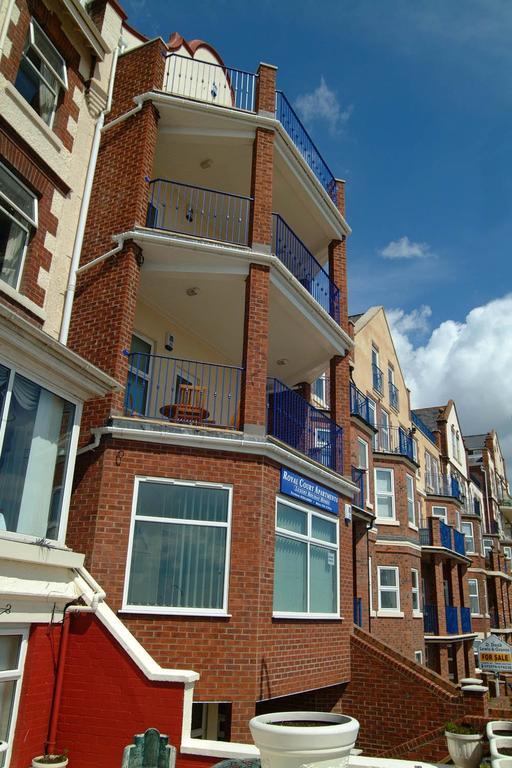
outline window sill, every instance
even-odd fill
[[[423,612],[413,611],[413,618],[422,619],[423,619]]]
[[[0,278],[0,291],[26,309],[30,312],[44,321],[46,318],[46,313],[43,308],[36,304],[13,288],[10,285]]]
[[[53,131],[23,97],[13,85],[9,83],[5,88],[5,92],[17,105],[25,114],[28,118],[45,137],[48,141],[58,152],[62,152],[65,148],[63,143]]]
[[[375,524],[379,525],[400,526],[400,521],[394,519],[382,518],[376,517],[375,522]]]
[[[221,611],[203,611],[191,609],[184,609],[180,610],[171,608],[165,608],[139,607],[125,606],[118,611],[118,615],[129,614],[131,615],[136,614],[168,616],[186,617],[191,616],[201,618],[201,617],[210,618],[231,618],[231,614]]]
[[[416,532],[418,532],[419,528],[416,525],[409,522],[408,525],[408,527]]]
[[[272,613],[272,618],[275,619],[309,620],[319,620],[342,621],[343,617],[339,614],[335,615],[331,614],[307,614],[297,613],[277,612]]]
[[[380,618],[404,618],[404,612],[400,611],[388,610],[381,609],[377,611],[376,616]]]

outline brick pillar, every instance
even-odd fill
[[[465,676],[470,677],[475,677],[475,655],[473,651],[473,640],[469,641],[464,641],[464,651],[466,663],[466,671]]]
[[[246,282],[243,357],[243,368],[241,394],[241,424],[244,431],[258,435],[264,435],[266,431],[266,392],[268,361],[269,305],[269,268],[263,265],[251,264]]]
[[[275,117],[276,85],[277,67],[264,63],[260,63],[258,70],[258,75],[256,89],[255,109],[257,113],[271,117]]]
[[[342,466],[337,469],[347,476],[351,476],[350,425],[350,397],[349,390],[350,368],[350,361],[347,354],[345,357],[335,356],[330,360],[330,379],[329,383],[330,391],[330,418],[343,428]]]
[[[466,675],[464,649],[464,642],[457,642],[452,644],[453,651],[455,659],[456,672],[457,678],[456,682],[457,682],[464,678]]]
[[[272,195],[273,175],[274,131],[258,128],[257,127],[253,147],[251,185],[251,195],[253,199],[251,214],[249,241],[251,247],[270,253],[272,246]]]
[[[441,557],[434,556],[434,582],[435,604],[437,609],[438,619],[438,629],[439,635],[445,635],[447,631],[446,626],[446,618],[444,594],[443,561]]]
[[[295,385],[294,389],[309,403],[311,403],[312,385],[308,382],[300,382]]]
[[[231,711],[231,741],[241,743],[252,743],[252,737],[249,728],[249,721],[255,714],[255,706],[254,702],[238,701],[233,701]]]
[[[449,677],[448,652],[448,647],[445,645],[439,645],[439,666],[440,674],[446,681]]]

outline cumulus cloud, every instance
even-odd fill
[[[336,92],[330,89],[322,76],[318,87],[311,92],[300,95],[297,98],[294,105],[301,118],[308,126],[317,121],[326,123],[330,132],[335,134],[340,132],[349,119],[353,109],[351,104],[346,109],[342,109]]]
[[[379,252],[382,257],[388,259],[407,259],[424,258],[432,255],[429,244],[425,243],[412,242],[407,236],[405,236],[395,241],[392,241]]]
[[[412,407],[424,407],[443,404],[451,398],[455,400],[465,434],[486,432],[493,428],[497,430],[512,475],[512,293],[471,310],[463,322],[445,321],[426,334],[426,341],[418,345],[414,344],[415,333],[424,332],[430,313],[430,307],[422,307],[408,314],[399,308],[387,312],[394,340],[407,383],[411,390]]]

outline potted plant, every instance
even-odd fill
[[[464,723],[458,724],[450,722],[445,725],[445,734],[449,753],[454,764],[460,768],[478,768],[481,761],[483,752],[482,739],[483,734],[479,728],[470,723]]]
[[[68,758],[66,752],[53,754],[46,754],[38,756],[32,759],[32,768],[65,768],[68,764]]]
[[[345,715],[330,713],[299,711],[297,712],[281,712],[256,716],[252,718],[249,724],[254,743],[260,751],[262,765],[268,768],[298,768],[304,764],[335,760],[338,767],[347,763],[351,751],[355,744],[359,729],[359,722],[353,718]]]

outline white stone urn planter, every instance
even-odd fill
[[[55,755],[51,754],[52,755],[41,755],[36,757],[32,759],[32,768],[65,768],[68,764],[68,759],[65,755],[59,754]]]
[[[462,734],[445,731],[448,749],[451,758],[454,764],[459,768],[478,768],[482,758],[483,751],[482,738],[482,734]]]
[[[355,744],[359,730],[359,721],[345,715],[330,713],[300,711],[298,712],[284,712],[260,715],[251,719],[249,725],[254,742],[260,751],[262,768],[298,768],[306,764],[328,761],[329,767],[343,768],[347,763],[351,751]]]

